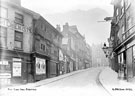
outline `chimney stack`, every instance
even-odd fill
[[[60,24],[59,26],[57,23],[56,28],[59,32],[61,32]]]
[[[65,25],[63,25],[63,31],[68,31],[69,27],[68,23],[65,23]]]

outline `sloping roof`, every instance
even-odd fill
[[[44,23],[51,27],[52,30],[58,34],[63,37],[62,33],[60,32],[47,21],[44,17],[40,16],[40,19],[42,19]]]
[[[33,11],[23,7],[21,7],[23,11],[27,13],[28,14],[32,15],[34,19],[38,19],[41,15]]]
[[[36,19],[40,17],[40,14],[37,13],[33,11],[23,7],[20,5],[16,4],[12,2],[9,2],[5,0],[4,0],[2,1],[1,2],[1,3],[6,4],[15,8],[19,9],[21,11],[26,13],[30,15],[34,18]]]
[[[69,26],[69,31],[73,33],[73,34],[77,34],[83,39],[85,39],[85,37],[80,34],[78,30],[76,25],[71,25],[73,26]]]

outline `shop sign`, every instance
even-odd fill
[[[30,32],[30,27],[23,26],[19,24],[17,24],[13,22],[3,18],[0,18],[0,26],[7,27],[21,32]]]
[[[7,78],[11,78],[11,73],[0,73],[0,79],[5,78],[6,79]]]
[[[28,27],[20,25],[21,24],[15,24],[15,30],[22,32],[30,32]]]
[[[8,61],[0,61],[0,65],[8,65]]]
[[[46,60],[45,59],[37,58],[36,59],[36,74],[39,75],[47,73],[46,72]]]
[[[13,58],[13,76],[21,76],[21,59],[15,58]]]

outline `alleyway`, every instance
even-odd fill
[[[110,96],[108,92],[104,89],[98,80],[98,76],[103,68],[89,68],[91,69],[87,69],[81,72],[74,74],[63,79],[58,80],[51,83],[39,86],[38,85],[35,89],[34,87],[35,91],[33,90],[27,91],[29,90],[19,91],[21,90],[17,91],[13,91],[10,95],[11,96],[27,96],[25,95],[30,96]]]

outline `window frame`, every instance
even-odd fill
[[[7,47],[7,28],[6,27],[0,26],[0,39],[3,39],[2,42],[3,40],[6,40],[4,41],[5,45],[3,46],[3,44],[2,43],[0,43],[0,47],[4,48],[3,47]],[[6,33],[3,33],[2,36],[1,33],[2,33],[1,28],[4,28],[6,32]],[[3,35],[4,34],[4,35]],[[1,41],[1,40],[0,40]]]
[[[23,25],[24,23],[24,16],[22,14],[15,12],[15,23]],[[20,22],[16,21],[18,20],[22,22]],[[21,17],[23,18],[19,18],[19,16]],[[17,16],[18,14],[18,18]]]
[[[46,52],[46,45],[42,43],[40,43],[40,50]]]
[[[0,15],[0,19],[1,18],[7,19],[8,17],[8,9],[2,6],[0,6],[0,13],[1,15],[2,10],[1,12],[2,8],[6,10],[6,17],[3,17]]]
[[[17,44],[14,44],[14,46],[15,49],[23,49],[23,33],[15,30],[14,41],[14,43],[16,42],[20,42],[21,43],[21,47],[20,48],[15,45]],[[22,35],[22,39],[20,39],[20,40],[16,38],[17,33],[21,34]]]

